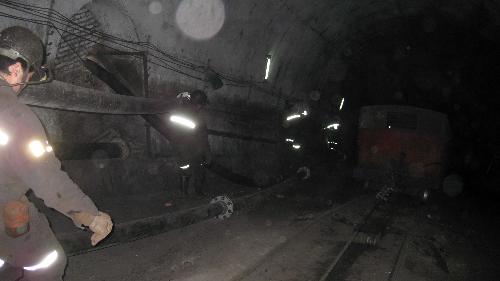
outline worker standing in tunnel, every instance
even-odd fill
[[[84,194],[76,184],[60,169],[61,165],[58,159],[54,156],[41,123],[29,107],[18,101],[17,97],[27,85],[36,83],[33,79],[38,75],[45,57],[43,43],[30,29],[15,26],[4,29],[0,34],[0,213],[0,280],[39,280],[48,281],[61,280],[66,266],[65,254],[51,229],[47,220],[26,197],[26,193],[30,188],[38,198],[44,199],[44,204],[71,218],[77,227],[87,226],[92,232],[91,244],[96,245],[111,232],[113,224],[109,215],[99,211],[90,198]]]
[[[208,104],[208,99],[206,93],[200,90],[196,90],[191,92],[185,92],[178,95],[179,107],[170,118],[177,117],[182,120],[183,118],[192,123],[193,127],[180,127],[172,128],[172,135],[170,139],[171,143],[178,158],[180,173],[180,185],[181,193],[185,196],[189,196],[189,189],[190,185],[194,186],[194,190],[198,196],[205,196],[204,189],[206,178],[206,168],[212,161],[211,152],[208,140],[208,131],[206,123],[201,112],[202,108]],[[176,124],[175,122],[170,124]]]

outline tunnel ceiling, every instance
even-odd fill
[[[187,88],[206,87],[202,80],[190,77],[203,75],[199,70],[208,66],[224,77],[226,86],[211,94],[223,103],[244,100],[243,104],[279,105],[285,100],[308,100],[310,91],[319,90],[323,95],[323,100],[334,106],[342,95],[348,98],[347,106],[384,102],[402,102],[399,96],[405,95],[406,89],[373,87],[382,93],[373,94],[359,86],[363,83],[368,89],[370,84],[379,83],[382,72],[372,65],[402,56],[413,58],[386,65],[392,72],[391,76],[402,76],[401,68],[408,69],[412,60],[419,63],[418,70],[407,72],[410,76],[417,72],[421,83],[414,87],[428,91],[429,85],[437,82],[427,81],[425,68],[440,72],[447,72],[444,66],[422,66],[423,61],[433,60],[432,54],[450,52],[452,44],[463,44],[462,39],[451,34],[467,33],[471,40],[479,39],[488,44],[494,44],[498,29],[498,12],[500,8],[496,1],[463,0],[459,1],[378,1],[374,0],[346,1],[317,0],[227,1],[210,0],[206,3],[224,3],[224,22],[221,29],[214,37],[203,40],[195,40],[183,34],[175,20],[177,10],[184,2],[196,4],[196,0],[171,1],[96,0],[88,1],[54,1],[54,8],[74,19],[86,8],[94,13],[96,28],[128,40],[146,41],[155,44],[166,53],[194,63],[199,69],[185,69],[177,65],[172,65],[191,76],[186,76],[167,69],[152,69],[151,80],[153,91],[174,93]],[[62,60],[64,52],[71,54],[62,40],[54,40],[51,58],[56,64],[67,61]],[[451,56],[446,63],[452,68],[451,72],[458,72],[467,62],[459,61]],[[267,54],[273,56],[269,81],[263,81]],[[414,102],[406,98],[406,103],[426,106],[424,102]],[[471,52],[470,48],[458,48],[463,52]],[[152,11],[152,4],[158,4],[156,11]],[[449,91],[449,85],[443,85],[444,91]],[[432,107],[436,107],[441,101],[433,102]],[[406,77],[392,77],[396,80]],[[455,57],[464,56],[457,53]],[[373,73],[365,73],[370,69]]]
[[[238,77],[260,81],[259,76],[263,74],[266,54],[273,55],[273,65],[271,69],[271,82],[265,86],[276,94],[292,99],[307,99],[310,91],[318,89],[327,96],[350,95],[342,92],[346,79],[358,78],[350,71],[365,62],[361,58],[369,56],[375,49],[383,47],[392,54],[402,48],[413,47],[417,50],[429,40],[434,41],[435,50],[427,48],[427,52],[436,51],[442,53],[450,49],[452,42],[443,42],[443,38],[454,40],[452,35],[464,32],[471,34],[476,33],[486,40],[496,39],[494,35],[497,30],[496,16],[499,9],[495,2],[485,1],[389,1],[296,1],[226,1],[226,21],[223,28],[217,36],[210,40],[196,43],[197,53],[193,57],[202,62],[203,53],[210,61],[214,68],[223,73],[231,73]],[[367,98],[366,103],[379,102]],[[385,41],[393,42],[390,47]],[[177,48],[170,43],[170,47]],[[362,95],[356,99],[363,99]],[[185,39],[177,37],[181,41]]]
[[[350,99],[352,108],[367,104],[389,103],[415,105],[447,112],[474,105],[476,111],[500,105],[499,99],[487,94],[500,87],[487,69],[496,69],[500,59],[497,53],[498,15],[499,5],[493,1],[310,1],[306,4],[302,1],[282,1],[282,6],[301,23],[305,29],[312,30],[316,37],[310,44],[321,44],[325,47],[319,51],[312,67],[308,69],[310,75],[302,74],[306,77],[315,77],[313,85],[332,98],[328,101],[334,106],[340,100],[338,96],[345,96]],[[306,53],[307,47],[294,46]]]

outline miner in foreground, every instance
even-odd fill
[[[47,220],[26,197],[26,192],[31,189],[36,196],[42,199],[47,206],[56,210],[70,218],[78,228],[87,227],[92,231],[91,244],[95,245],[111,233],[113,224],[109,215],[99,211],[90,198],[60,169],[61,165],[59,161],[54,155],[41,123],[29,107],[19,102],[17,97],[27,85],[38,83],[45,79],[41,71],[45,57],[43,43],[34,33],[25,28],[16,26],[4,29],[0,34],[0,213],[0,280],[37,280],[48,281],[61,280],[66,266],[66,257],[64,252],[52,231]]]

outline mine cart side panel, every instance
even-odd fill
[[[361,109],[359,122],[358,139],[358,172],[366,177],[381,176],[400,164],[402,156],[407,174],[412,178],[418,179],[425,178],[437,179],[441,177],[445,166],[446,152],[449,139],[449,129],[446,115],[435,111],[405,106],[366,106]]]

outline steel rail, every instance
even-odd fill
[[[319,223],[323,218],[344,208],[354,203],[366,198],[368,196],[362,196],[357,198],[353,199],[333,208],[326,211],[322,213],[317,217],[313,220],[308,223],[294,234],[291,238],[280,244],[274,248],[266,255],[250,267],[246,269],[241,273],[232,278],[230,281],[238,281],[242,280],[254,272],[256,269],[267,261],[271,259],[282,250],[289,245],[293,241],[294,241],[308,230],[310,229],[312,225]]]

